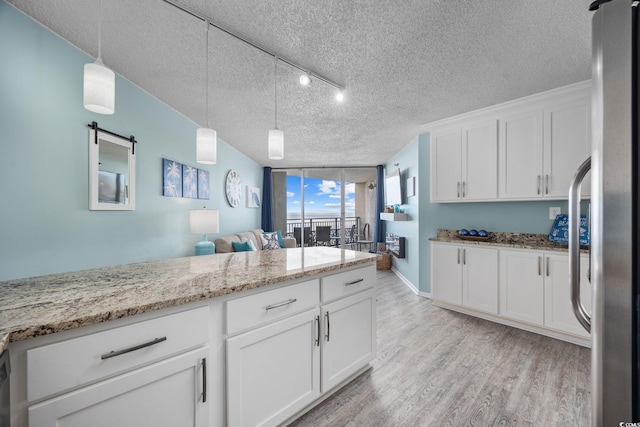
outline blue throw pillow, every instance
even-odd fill
[[[246,242],[232,242],[232,245],[234,252],[252,251],[254,250],[249,241],[244,241]]]

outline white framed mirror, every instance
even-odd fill
[[[94,121],[89,132],[89,210],[135,210],[135,162],[134,147],[135,141],[132,137],[128,139],[100,129]]]

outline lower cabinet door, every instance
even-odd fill
[[[462,306],[462,247],[455,245],[432,243],[432,281],[434,288],[434,299],[445,302]]]
[[[29,408],[29,427],[55,426],[76,427],[113,427],[200,426],[209,426],[209,413],[206,392],[206,360],[208,356],[208,349],[204,348],[180,355],[95,384],[34,405]]]
[[[323,334],[322,361],[322,393],[328,391],[368,364],[376,355],[376,342],[375,325],[376,319],[375,290],[370,290],[333,302],[322,307]]]
[[[547,255],[545,259],[545,326],[565,332],[588,338],[590,335],[582,326],[577,319],[574,313],[571,301],[571,291],[568,276],[568,256],[563,254],[561,255]],[[588,257],[582,256],[580,260],[581,266],[581,278],[580,283],[582,304],[590,314],[591,311],[591,288],[587,277],[588,261]]]
[[[318,310],[314,309],[228,339],[227,340],[227,400],[228,410],[227,417],[229,426],[277,426],[320,396],[320,364],[319,359],[320,329]]]
[[[544,325],[544,295],[543,254],[523,251],[500,250],[499,267],[499,273],[500,305],[499,314],[517,320],[537,325]]]
[[[498,314],[498,250],[490,248],[463,247],[463,305],[472,308],[494,314]]]

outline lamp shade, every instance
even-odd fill
[[[283,131],[276,128],[269,131],[268,142],[268,155],[269,159],[280,160],[284,158],[284,138]]]
[[[197,128],[196,161],[203,164],[215,164],[217,160],[217,133],[215,130],[208,128]]]
[[[90,111],[101,114],[113,114],[115,110],[115,76],[114,72],[102,64],[100,57],[93,63],[84,64],[84,78],[83,99],[84,107]]]
[[[219,210],[212,210],[203,209],[199,210],[190,210],[190,233],[203,235],[215,233],[219,232]]]

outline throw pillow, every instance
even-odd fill
[[[280,249],[280,245],[278,241],[278,238],[277,233],[273,232],[274,233],[264,233],[262,236],[263,250],[267,250]]]
[[[282,237],[281,231],[279,230],[278,230],[274,232],[265,232],[263,236],[268,237],[268,235],[276,234],[277,236],[278,243],[280,248],[284,248],[285,246]]]
[[[254,250],[251,245],[252,244],[248,241],[244,241],[246,242],[232,242],[232,245],[234,252],[252,251]]]

